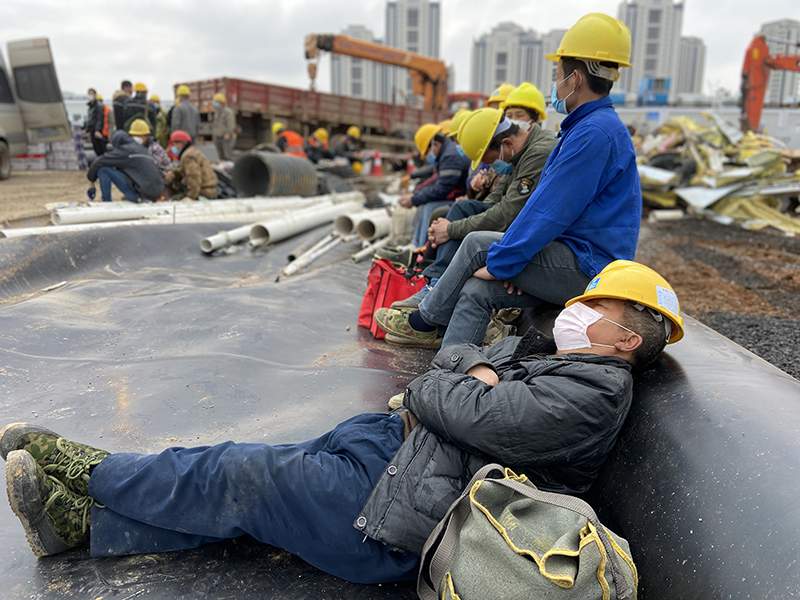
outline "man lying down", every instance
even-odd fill
[[[323,571],[356,583],[375,583],[414,579],[423,542],[480,466],[495,461],[526,475],[542,489],[579,495],[589,488],[615,442],[632,402],[632,370],[650,364],[668,343],[679,341],[684,333],[677,298],[667,281],[646,266],[627,261],[614,261],[590,282],[584,294],[569,301],[554,323],[555,354],[541,354],[541,334],[508,338],[485,350],[468,344],[445,348],[433,359],[433,368],[408,384],[402,408],[389,414],[364,414],[351,418],[317,439],[295,444],[226,443],[197,448],[170,448],[158,454],[111,453],[63,438],[45,428],[19,423],[6,426],[0,434],[0,451],[5,460],[8,500],[24,529],[32,551],[42,558],[89,543],[92,557],[173,551],[245,535],[295,554]]]

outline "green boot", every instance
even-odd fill
[[[77,495],[68,490],[61,481],[45,473],[30,453],[24,450],[16,450],[9,453],[6,458],[6,485],[9,502],[13,511],[20,520],[33,553],[39,557],[47,556],[63,552],[81,545],[88,540],[89,524],[89,510],[96,504],[91,497]]]
[[[11,451],[26,450],[45,472],[61,481],[69,490],[80,496],[88,496],[88,483],[91,469],[108,456],[109,452],[68,440],[48,429],[25,423],[13,423],[4,427],[0,432],[0,454],[5,460]]]

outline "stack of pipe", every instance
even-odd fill
[[[334,227],[337,233],[341,235],[348,235],[356,232],[361,239],[369,241],[388,235],[391,228],[391,218],[384,209],[370,210],[344,214],[338,217],[334,222]]]

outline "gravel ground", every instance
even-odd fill
[[[685,311],[736,342],[794,376],[800,379],[800,238],[793,238],[769,231],[751,232],[735,226],[725,226],[701,219],[686,220],[643,225],[638,258],[661,272],[675,287]]]
[[[33,219],[47,215],[44,205],[51,202],[68,201],[81,201],[86,199],[85,193],[89,185],[84,171],[41,171],[39,172],[13,172],[10,179],[0,182],[0,224],[22,219]]]

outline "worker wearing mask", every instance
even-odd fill
[[[202,197],[212,199],[218,197],[218,180],[211,163],[193,143],[191,136],[186,132],[178,130],[172,133],[169,141],[171,154],[178,156],[178,164],[166,173],[165,180],[173,197],[178,196],[196,200]]]
[[[212,105],[214,109],[214,119],[212,125],[212,138],[220,161],[229,161],[233,160],[233,151],[236,139],[236,117],[234,112],[227,104],[226,96],[222,93],[218,93],[213,96]]]
[[[321,160],[326,159],[332,159],[333,155],[329,149],[329,134],[327,130],[323,128],[317,128],[312,134],[307,141],[305,151],[308,157],[312,162],[317,163]]]
[[[490,164],[483,163],[471,168],[467,186],[466,196],[471,199],[484,200],[492,191],[503,187],[505,180],[512,170],[512,166],[507,162],[499,159]],[[490,108],[500,108],[515,87],[508,83],[503,83],[493,91],[486,104]]]
[[[546,118],[544,96],[533,84],[523,83],[510,94],[504,103],[505,115],[501,110],[484,108],[472,113],[460,128],[460,145],[474,164],[503,159],[513,166],[511,175],[483,201],[465,200],[454,203],[445,217],[434,220],[428,231],[429,241],[437,248],[436,259],[424,272],[428,285],[409,298],[393,303],[392,308],[414,309],[436,284],[452,260],[463,239],[473,231],[503,232],[509,227],[523,207],[538,183],[543,167],[556,142],[554,134],[542,128],[539,123]]]
[[[132,95],[133,89],[133,85],[131,81],[127,80],[122,80],[120,90],[115,91],[112,97],[112,102],[114,117],[114,121],[116,129],[124,129],[125,121],[126,106]]]
[[[182,131],[188,134],[192,140],[197,140],[200,122],[200,118],[198,110],[191,104],[190,99],[191,92],[187,85],[183,84],[178,86],[176,93],[177,103],[171,111],[170,128],[170,132]]]
[[[400,205],[406,208],[417,207],[412,244],[419,247],[426,243],[428,236],[428,230],[433,212],[438,208],[449,206],[453,201],[464,193],[466,179],[469,166],[469,159],[459,151],[457,142],[446,135],[439,125],[431,123],[421,126],[415,134],[414,141],[421,156],[434,155],[436,160],[433,175],[415,188],[414,193],[401,196]]]
[[[493,309],[536,307],[543,302],[559,305],[578,293],[607,265],[617,259],[631,260],[636,254],[642,203],[635,153],[627,129],[616,113],[608,96],[621,67],[630,66],[631,35],[624,23],[603,13],[591,13],[581,18],[563,37],[556,53],[547,56],[556,63],[556,79],[550,94],[555,111],[567,115],[562,123],[559,140],[544,167],[538,185],[505,233],[473,232],[465,238],[442,277],[413,313],[381,308],[374,317],[388,333],[406,338],[407,345],[436,344],[438,327],[446,328],[442,344],[482,343]]]
[[[165,149],[153,138],[150,126],[144,119],[137,119],[133,121],[129,131],[130,136],[138,143],[146,148],[163,175],[165,175],[172,165]]]
[[[167,114],[161,106],[160,97],[156,94],[151,94],[149,100],[152,112],[155,116],[156,125],[155,128],[155,139],[162,148],[166,148],[168,144],[169,133],[169,128]]]
[[[134,95],[126,104],[124,116],[124,127],[128,130],[135,119],[144,119],[150,125],[151,129],[156,127],[155,115],[152,111],[148,102],[147,95],[147,87],[144,83],[138,82],[133,86]]]
[[[102,102],[98,101],[97,96],[97,91],[93,88],[89,88],[87,92],[88,99],[87,106],[88,107],[85,125],[85,130],[91,141],[96,156],[100,156],[105,152],[107,141],[107,137],[103,135],[104,125],[104,115]]]
[[[131,202],[154,201],[162,196],[164,189],[164,180],[155,163],[145,148],[134,140],[126,131],[118,130],[111,137],[111,145],[104,154],[93,161],[87,173],[87,179],[91,182],[91,186],[87,191],[88,200],[94,200],[96,196],[96,181],[100,184],[102,202],[112,202],[112,184],[122,193],[125,199]]]
[[[307,158],[305,151],[305,144],[302,136],[295,131],[288,129],[283,122],[277,121],[272,124],[272,131],[274,143],[282,153],[300,158]]]

